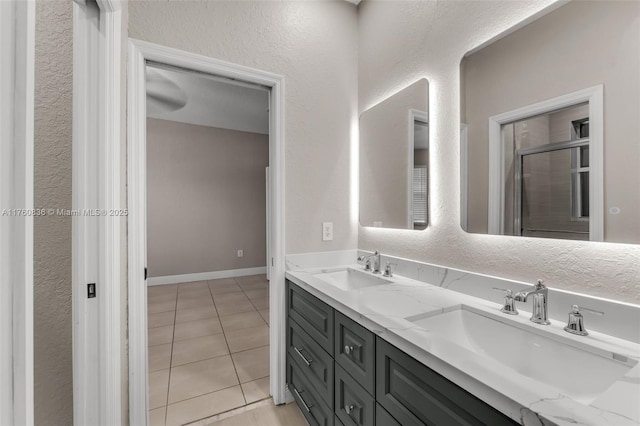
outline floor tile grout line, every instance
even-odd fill
[[[169,376],[167,386],[167,390],[166,403],[165,407],[167,407],[165,410],[165,417],[164,424],[166,425],[167,421],[168,411],[168,403],[170,391],[171,378],[172,366],[173,351],[175,335],[175,328],[177,312],[178,294],[178,286],[176,286],[176,308],[174,311],[174,316],[173,329],[171,345],[171,350],[169,360]]]
[[[223,334],[231,360],[233,366],[234,372],[238,381],[238,385],[240,388],[244,402],[245,402],[244,406],[248,405],[247,404],[247,400],[243,390],[235,363],[232,356],[231,351],[227,337],[223,327],[222,326],[222,321],[220,321],[221,325],[221,328],[223,328]],[[211,295],[214,305],[217,312],[217,307],[213,293],[209,285],[209,280],[206,285]]]
[[[236,278],[234,278],[234,280],[238,286],[250,302],[251,304],[258,313],[258,314],[267,325],[269,328],[269,325],[260,314],[259,310],[255,305],[252,300],[246,293],[244,289],[238,282]],[[268,295],[267,298],[269,297],[269,293],[270,289],[269,288],[269,284],[267,284],[267,291]]]
[[[181,403],[198,398],[215,393],[226,390],[236,387],[240,387],[241,388],[240,384],[236,384],[236,385],[229,386],[222,388],[216,390],[211,392],[208,392],[177,401],[171,403],[166,405],[168,412],[168,407],[169,405],[173,405]],[[211,414],[214,415],[216,414]]]
[[[186,363],[173,366],[169,367],[171,368],[176,367],[181,367],[196,363],[210,360],[227,356],[231,357],[233,355],[237,355],[246,352],[264,348],[269,346],[269,344],[264,345],[232,353],[228,353],[224,354],[193,361]],[[170,369],[168,368],[164,368],[162,369],[156,370],[153,372],[158,371]],[[248,381],[253,381],[252,379]],[[247,381],[243,383],[248,383]]]

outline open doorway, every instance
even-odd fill
[[[130,41],[128,177],[129,233],[129,317],[130,423],[184,424],[223,413],[262,400],[279,404],[286,401],[284,382],[284,331],[284,295],[282,78],[268,73],[140,41]],[[206,103],[217,100],[218,107]]]
[[[146,63],[147,124],[147,282],[149,405],[150,424],[178,425],[209,417],[269,398],[269,288],[267,279],[266,228],[267,219],[265,169],[269,164],[269,88],[159,64]]]

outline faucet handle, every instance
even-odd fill
[[[568,315],[569,317],[567,326],[564,327],[564,330],[572,334],[583,336],[589,335],[584,326],[583,314],[579,311],[584,311],[598,315],[603,316],[604,312],[588,308],[577,306],[579,305],[572,305],[572,308]]]
[[[493,290],[505,292],[505,295],[503,305],[501,312],[510,315],[519,315],[515,303],[512,290],[510,289],[498,288],[494,287]]]
[[[371,256],[368,256],[362,255],[357,258],[357,263],[365,261],[364,262],[364,270],[366,271],[370,271],[371,269]]]
[[[396,266],[396,268],[398,264],[397,263],[387,262],[385,268],[385,270],[383,276],[386,277],[393,277],[392,270],[392,266]]]
[[[538,279],[536,284],[534,286],[537,290],[546,288],[546,286],[542,283],[545,282],[541,279]]]

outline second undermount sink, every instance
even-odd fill
[[[336,271],[330,271],[314,274],[317,278],[333,286],[346,291],[361,289],[374,286],[391,283],[392,281],[384,278],[379,275],[375,275],[371,273],[355,269],[350,267]]]
[[[495,315],[464,305],[458,305],[441,312],[415,315],[406,319],[430,333],[430,352],[444,360],[449,359],[462,351],[474,353],[476,361],[481,362],[483,357],[495,361],[505,367],[501,372],[503,376],[521,375],[553,387],[560,392],[579,402],[589,404],[637,364],[637,361],[629,359],[626,356],[596,349],[592,351],[577,347],[561,337],[517,323],[508,318]]]

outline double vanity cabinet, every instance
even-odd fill
[[[517,423],[440,375],[292,282],[287,279],[287,380],[289,388],[311,426],[334,426],[493,425],[513,425]]]

